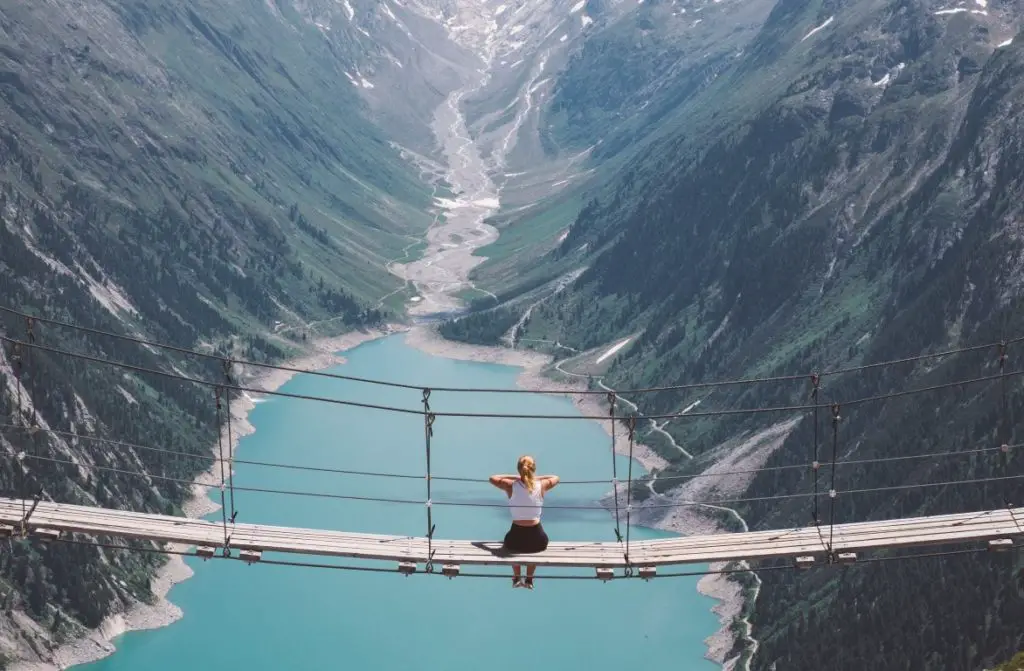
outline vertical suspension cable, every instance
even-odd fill
[[[220,472],[220,492],[224,541],[223,551],[226,557],[229,550],[229,536],[227,524],[227,509],[225,499],[225,468],[224,445],[224,435],[221,417],[222,402],[221,401],[221,387],[215,387],[216,417],[216,428],[218,440]]]
[[[432,521],[431,476],[431,441],[433,433],[433,424],[436,416],[431,412],[429,402],[431,392],[430,388],[423,388],[422,393],[422,401],[424,409],[425,452],[426,462],[426,482],[427,498],[425,503],[427,519],[428,556],[425,568],[426,573],[432,573],[434,552],[432,545],[432,538],[434,534],[435,527]]]
[[[833,545],[834,522],[835,512],[835,501],[837,496],[837,492],[835,486],[835,473],[838,438],[838,428],[840,420],[840,405],[834,402],[831,407],[832,413],[832,452],[830,496],[830,522],[828,550],[830,561],[834,558]]]
[[[1010,407],[1008,403],[1007,386],[1007,378],[1005,367],[1008,358],[1006,341],[1000,343],[998,363],[999,367],[1001,390],[1001,402],[999,431],[1000,457],[1001,466],[1005,474],[1009,463],[1009,446],[1011,439],[1012,422],[1010,420]],[[1003,501],[1015,525],[1020,529],[1021,525],[1014,511],[1014,503],[1006,494],[1004,489]]]
[[[627,420],[628,435],[629,443],[629,457],[627,489],[626,521],[627,523],[625,557],[627,577],[632,575],[632,568],[629,555],[630,545],[630,530],[632,479],[633,456],[635,439],[636,420],[636,416],[630,416]]]
[[[607,396],[609,407],[609,415],[611,427],[611,445],[612,467],[613,477],[612,481],[615,510],[615,522],[616,520],[615,532],[618,542],[622,543],[623,539],[620,529],[620,522],[617,471],[616,436],[615,411],[616,407],[617,397],[614,392],[609,392]]]
[[[1008,407],[1007,404],[1007,377],[1005,373],[1005,366],[1007,359],[1007,345],[1004,341],[999,344],[999,356],[998,361],[1001,389],[1001,397],[1000,420],[998,430],[999,434],[998,438],[1001,449],[1002,459],[1004,468],[1006,466],[1009,438],[1007,428]]]
[[[28,360],[27,373],[30,378],[33,374],[32,369],[33,353],[34,347],[30,346],[35,344],[34,321],[31,317],[26,317],[26,338],[29,345],[27,356]],[[25,387],[29,394],[29,398],[31,405],[31,418],[30,435],[34,433],[33,429],[38,428],[37,408],[34,391],[34,379],[32,389]]]
[[[819,515],[819,503],[818,499],[819,487],[819,474],[820,470],[819,455],[819,418],[818,413],[820,382],[820,375],[816,373],[811,375],[811,381],[813,386],[812,393],[814,432],[813,457],[812,462],[813,477],[812,518],[815,526],[819,526],[820,522]]]
[[[33,379],[33,388],[26,387],[31,407],[31,422],[28,428],[28,438],[32,446],[33,456],[38,457],[38,409],[34,388],[36,383],[33,377],[33,352],[36,339],[34,329],[34,319],[26,316],[26,340],[29,345],[27,355],[27,363],[26,370],[28,377]],[[23,513],[21,523],[21,536],[26,538],[28,520],[42,496],[42,486],[37,479],[38,491],[33,497],[35,503],[30,509],[25,510],[25,502],[28,492],[24,492],[25,496],[22,497],[22,505]],[[23,473],[24,482],[27,487],[27,468]],[[22,451],[19,456],[24,461],[26,452]]]
[[[227,476],[230,495],[231,514],[230,519],[231,523],[234,524],[237,516],[237,511],[235,505],[235,500],[233,482],[234,462],[235,444],[233,439],[232,426],[232,411],[230,391],[229,387],[233,385],[233,380],[231,375],[232,367],[232,363],[230,359],[224,359],[223,364],[224,376],[226,384],[224,391],[227,402],[226,414],[228,457],[228,463]]]
[[[11,358],[15,381],[17,402],[16,415],[16,425],[19,429],[18,433],[20,440],[24,440],[22,431],[25,419],[24,414],[21,378],[22,374],[22,359],[21,348],[19,344],[13,342]],[[19,497],[21,499],[22,517],[23,521],[27,516],[26,502],[26,477],[24,463],[25,453],[22,444],[15,454],[16,465],[19,479]],[[24,524],[21,531],[24,532]]]

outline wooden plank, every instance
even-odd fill
[[[650,566],[822,555],[830,532],[835,552],[986,542],[997,538],[1024,538],[1024,530],[1010,509],[993,510],[891,520],[860,522],[751,532],[708,534],[631,542],[629,549],[631,566]],[[224,526],[218,522],[41,501],[28,523],[31,528],[221,548],[224,541]],[[399,535],[371,534],[253,524],[229,525],[230,547],[249,552],[275,552],[423,563],[428,559],[428,539]],[[527,562],[543,566],[614,568],[626,567],[625,544],[620,542],[554,541],[543,554],[502,556],[501,541],[434,540],[434,563],[505,565]],[[20,525],[23,502],[15,499],[0,499],[0,524]]]

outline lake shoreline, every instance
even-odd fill
[[[568,396],[575,407],[587,416],[605,416],[608,411],[605,394],[580,394],[586,388],[584,382],[574,383],[553,380],[542,375],[554,357],[536,352],[470,344],[446,340],[430,327],[418,326],[406,331],[406,344],[435,356],[484,363],[495,363],[523,368],[516,381],[519,388],[535,390],[545,389]],[[730,626],[742,612],[745,604],[742,586],[722,573],[713,573],[703,577],[698,584],[698,593],[720,602],[710,609],[719,619],[720,628],[704,640],[707,650],[704,658],[723,666],[724,671],[731,671],[737,659],[727,657],[738,641]],[[644,526],[679,534],[712,533],[723,530],[713,516],[700,513],[696,508],[682,508],[669,515],[659,510],[645,509],[641,503],[638,521]],[[668,462],[646,445],[635,441],[632,457],[649,473],[667,466]],[[615,445],[619,454],[629,456],[627,441],[620,441]],[[726,563],[709,564],[709,571],[723,571]],[[599,422],[607,433],[611,433],[609,422]],[[673,498],[659,495],[651,499]]]
[[[335,337],[315,341],[308,352],[279,364],[306,371],[318,371],[343,363],[342,353],[369,341],[404,332],[407,344],[426,353],[443,358],[521,367],[515,383],[522,389],[547,390],[567,397],[580,412],[589,416],[603,416],[608,413],[605,394],[581,394],[584,384],[553,380],[543,374],[553,357],[535,352],[474,345],[446,340],[428,325],[404,326],[389,325],[381,329],[351,332]],[[195,575],[181,555],[171,554],[167,563],[157,569],[150,582],[155,603],[138,602],[123,612],[111,615],[97,628],[51,652],[48,661],[19,661],[10,666],[11,671],[58,671],[97,661],[117,652],[112,640],[131,631],[150,630],[168,626],[183,617],[183,611],[167,598],[171,588]],[[705,639],[707,659],[731,669],[727,655],[734,647],[736,636],[729,630],[733,620],[743,609],[744,601],[741,586],[722,574],[705,576],[698,584],[698,592],[719,602],[711,609],[719,618],[721,628]],[[188,518],[199,518],[220,510],[220,504],[210,497],[219,481],[219,465],[214,461],[210,469],[197,476],[192,495],[181,507]],[[685,535],[711,531],[714,524],[711,517],[690,511],[682,515],[639,518],[642,525]],[[259,399],[243,395],[231,401],[230,410],[232,433],[229,454],[235,454],[240,440],[256,431],[247,418]],[[254,367],[242,373],[247,386],[266,392],[276,391],[295,376],[294,372]],[[635,442],[632,456],[648,473],[663,468],[669,463],[643,443]],[[619,441],[616,446],[618,454],[629,457],[627,441]],[[168,544],[167,549],[172,552],[186,552],[188,547]],[[610,422],[598,421],[607,434],[611,433]],[[218,455],[219,444],[213,443],[210,452]],[[711,565],[711,571],[720,569],[725,565]]]
[[[137,602],[122,612],[109,615],[100,625],[86,634],[51,651],[49,660],[18,660],[9,667],[10,671],[61,671],[100,660],[117,651],[112,639],[132,631],[150,630],[169,626],[184,616],[183,611],[167,598],[173,586],[191,578],[195,573],[180,554],[170,554],[168,561],[155,572],[151,579],[150,590],[154,597],[154,603]],[[309,371],[319,371],[345,362],[341,353],[364,343],[394,334],[402,328],[389,325],[384,328],[349,332],[338,336],[314,340],[307,352],[278,365]],[[210,469],[196,476],[191,496],[181,505],[186,517],[199,518],[220,510],[222,506],[210,497],[220,480],[218,462],[213,462]],[[234,455],[240,440],[256,431],[247,418],[258,400],[244,394],[230,403],[231,431],[230,454]],[[263,392],[277,391],[298,373],[254,366],[240,374],[247,386]],[[165,547],[171,553],[185,553],[189,546],[168,543]],[[219,456],[219,442],[211,444],[211,454]],[[225,445],[229,445],[226,428],[221,438]]]

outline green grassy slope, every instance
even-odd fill
[[[671,126],[583,208],[562,244],[537,261],[538,267],[588,267],[570,290],[535,308],[521,338],[553,341],[584,351],[639,333],[604,374],[611,388],[626,388],[810,372],[893,359],[1024,334],[1020,287],[1021,108],[1024,54],[1018,45],[995,49],[1020,6],[991,7],[988,14],[935,14],[940,5],[865,0],[852,4],[783,0],[741,56],[677,114],[691,114],[685,126]],[[1015,569],[983,555],[868,565],[796,576],[789,572],[767,572],[752,622],[760,645],[753,669],[981,668],[1020,649],[1022,605]],[[1016,408],[1024,395],[1019,378],[1008,379],[1004,402],[1000,385],[992,383],[867,404],[844,410],[838,456],[855,460],[974,449],[1015,442],[1023,427]],[[963,457],[897,461],[878,467],[847,467],[838,474],[837,522],[1019,505],[1019,488],[1011,478],[979,487],[919,487],[948,480],[1021,477],[1019,458]],[[781,468],[755,477],[749,496],[802,496],[811,490],[812,432],[809,415],[779,413],[737,418],[676,420],[664,427],[696,460],[688,461],[662,441],[654,442],[674,464],[665,475],[698,473],[724,441],[790,418],[802,421],[766,465]],[[839,401],[995,374],[997,352],[993,350],[828,381],[827,399]],[[804,404],[810,384],[803,378],[793,383],[652,394],[640,402],[643,413],[673,413],[701,399],[701,411]],[[802,498],[740,505],[752,527],[775,528],[808,523],[809,503]],[[873,496],[842,491],[892,486],[901,488]],[[463,336],[494,335],[466,320]]]
[[[379,299],[402,285],[384,269],[429,225],[429,189],[374,125],[347,74],[363,55],[335,32],[333,42],[292,3],[195,0],[116,0],[85,3],[43,0],[0,8],[0,303],[106,330],[125,332],[229,356],[275,361],[300,350],[306,337],[340,332],[382,321],[394,304],[377,307]],[[180,458],[92,441],[69,441],[7,428],[0,435],[0,491],[6,496],[42,489],[48,498],[174,513],[190,492],[174,480],[187,480],[210,466],[205,456],[216,438],[212,392],[156,377],[81,366],[55,355],[0,349],[0,388],[12,390],[20,355],[24,405],[18,409],[14,392],[0,395],[0,415],[30,421],[34,413],[50,427],[198,455]],[[52,643],[65,641],[149,594],[149,578],[158,556],[19,540],[0,556],[0,659],[44,656]],[[39,343],[215,380],[222,379],[218,362],[170,360],[143,347],[36,326]],[[26,338],[22,321],[0,314],[0,333]],[[69,459],[123,471],[96,471],[82,478]],[[142,470],[164,484],[158,488],[128,472]],[[11,456],[21,451],[34,456],[22,468]],[[14,610],[43,625],[36,630],[14,614]]]

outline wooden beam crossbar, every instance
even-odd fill
[[[507,565],[523,562],[523,556],[503,554],[501,541],[450,540],[379,534],[368,534],[254,524],[232,524],[229,546],[249,562],[259,562],[267,552],[396,561],[407,574],[429,561],[443,565],[445,576],[456,577],[462,565]],[[1024,537],[1010,510],[1002,509],[964,513],[834,525],[832,555],[838,564],[854,562],[860,554],[871,550],[966,544],[997,550],[1009,549]],[[631,566],[640,569],[641,578],[655,577],[657,566],[748,560],[790,560],[800,568],[829,562],[829,554],[815,526],[776,530],[712,534],[633,541]],[[224,544],[223,525],[211,521],[40,501],[27,525],[35,537],[56,538],[58,533],[146,540],[195,546],[199,556],[207,557]],[[529,562],[540,566],[609,569],[628,568],[619,542],[552,542],[545,552],[529,555]],[[22,500],[0,498],[0,532],[17,527],[22,521]]]

